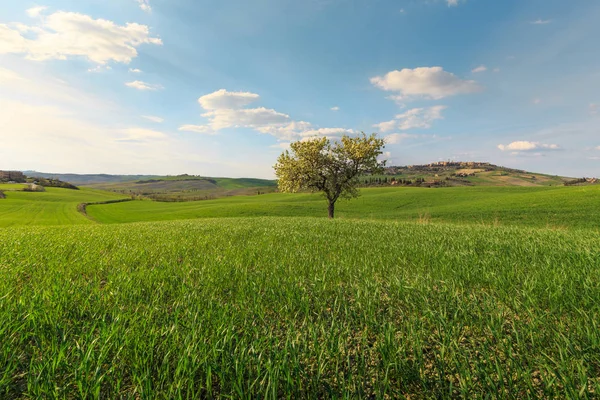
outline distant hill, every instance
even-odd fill
[[[173,176],[141,175],[78,174],[68,174],[46,173],[34,171],[24,171],[27,176],[47,179],[51,178],[69,182],[79,186],[111,191],[134,197],[141,197],[161,201],[187,201],[212,199],[237,195],[254,195],[275,192],[277,185],[276,181],[252,178],[229,178],[207,177],[186,174]]]
[[[531,172],[499,166],[485,162],[438,162],[424,165],[396,166],[386,167],[383,177],[388,182],[393,178],[402,184],[406,182],[413,186],[417,181],[419,186],[561,186],[574,180],[570,177],[558,176]]]
[[[23,171],[24,174],[29,177],[35,177],[56,179],[76,185],[86,185],[96,183],[114,183],[147,179],[160,178],[160,176],[152,175],[121,175],[99,174],[83,174],[61,173],[47,173],[35,171]]]

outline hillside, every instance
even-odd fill
[[[48,173],[33,171],[24,171],[24,174],[30,177],[52,178],[82,186],[90,186],[95,185],[99,188],[103,187],[120,189],[137,184],[143,185],[158,182],[172,182],[177,181],[198,182],[198,185],[213,185],[212,187],[218,187],[227,189],[249,187],[262,187],[275,186],[276,182],[272,180],[259,179],[253,178],[219,178],[185,174],[181,175],[169,175],[165,176],[157,175],[121,175],[99,174]]]
[[[376,219],[414,221],[425,223],[440,222],[465,224],[510,225],[561,228],[569,227],[598,229],[600,225],[600,215],[595,211],[600,200],[600,186],[580,187],[562,187],[463,187],[434,189],[395,187],[362,189],[360,198],[349,201],[339,201],[336,206],[336,217],[343,219]],[[250,197],[237,197],[197,202],[175,203],[164,203],[149,201],[137,201],[118,204],[96,205],[88,207],[88,214],[100,222],[113,223],[201,218],[275,216],[282,217],[326,217],[326,203],[322,196],[315,194],[284,194],[276,193]]]
[[[146,198],[159,201],[191,201],[213,199],[224,197],[244,195],[252,195],[275,192],[276,188],[276,181],[252,178],[225,178],[196,176],[187,174],[172,176],[131,175],[103,175],[55,174],[26,171],[27,176],[48,177],[64,180],[74,184],[95,189],[111,191],[126,195]]]
[[[438,162],[424,165],[398,166],[387,167],[383,176],[389,180],[393,177],[398,181],[423,181],[420,186],[540,186],[560,186],[573,179],[572,178],[531,172],[494,165],[486,162]]]
[[[4,191],[6,198],[0,200],[0,227],[35,225],[65,225],[88,224],[94,223],[76,210],[79,204],[84,203],[112,201],[125,199],[125,196],[114,193],[86,188],[79,190],[74,190],[62,188],[48,188],[43,192],[26,192],[22,190],[24,185],[0,185],[0,190]]]
[[[600,215],[596,211],[600,197],[600,185],[583,187],[462,187],[437,189],[402,187],[362,188],[360,198],[350,201],[339,201],[336,208],[337,217],[343,219],[378,219],[430,223],[437,222],[478,225],[523,225],[535,227],[599,229],[600,225]],[[91,205],[87,207],[88,216],[101,223],[116,223],[204,218],[276,216],[283,217],[326,217],[326,203],[319,194],[289,194],[273,193],[259,196],[238,196],[212,200],[177,203],[170,203],[140,200],[124,203]],[[77,204],[127,199],[131,196],[86,188],[76,191],[66,189],[50,188],[41,193],[13,192],[8,185],[0,187],[5,190],[6,198],[0,200],[0,226],[37,225],[50,225],[80,223],[88,224],[90,220],[77,211]]]

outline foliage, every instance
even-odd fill
[[[492,398],[594,398],[600,391],[600,243],[596,232],[545,230],[384,222],[286,218],[240,218],[101,226],[12,228],[0,230],[0,398]]]
[[[280,191],[286,193],[294,193],[305,190],[324,193],[329,205],[329,217],[334,218],[334,206],[339,197],[350,199],[358,196],[359,177],[367,173],[380,173],[384,164],[377,161],[377,157],[382,154],[381,150],[384,146],[384,140],[377,138],[376,133],[369,136],[363,133],[357,137],[343,136],[339,142],[331,143],[327,137],[295,142],[290,145],[291,153],[286,150],[278,159],[277,163],[274,167]]]

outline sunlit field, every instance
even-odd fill
[[[88,206],[89,219],[77,211],[77,203],[116,199],[113,193],[51,189],[44,193],[11,193],[0,201],[0,222],[14,227],[0,229],[0,398],[393,398],[480,397],[594,398],[600,389],[600,242],[596,213],[598,188],[539,188],[367,189],[359,200],[340,204],[338,220],[326,220],[323,199],[312,195],[271,195],[177,204],[144,201]],[[116,224],[144,218],[181,220]]]

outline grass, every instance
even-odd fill
[[[124,194],[140,196],[146,199],[161,201],[193,201],[235,196],[255,195],[259,192],[263,193],[268,192],[273,193],[276,189],[276,181],[269,180],[246,178],[212,178],[183,175],[184,176],[159,177],[152,179],[135,181],[102,183],[87,185],[91,188],[103,190],[108,190]]]
[[[0,398],[127,398],[274,398],[600,398],[600,217],[598,213],[600,186],[579,187],[376,188],[363,190],[360,199],[339,203],[336,221],[326,220],[325,202],[320,196],[272,194],[187,203],[161,203],[142,201],[87,206],[91,220],[77,212],[77,204],[120,199],[121,195],[89,189],[78,191],[50,188],[45,193],[7,192],[7,199],[0,199],[0,350]]]
[[[88,189],[74,190],[55,188],[46,188],[46,192],[36,192],[6,191],[6,199],[0,199],[0,228],[5,227],[27,225],[59,225],[88,224],[93,223],[77,211],[77,204],[85,202],[94,202],[118,199],[125,196],[113,193]]]
[[[117,225],[12,228],[0,231],[0,398],[406,398],[485,398],[593,398],[600,393],[600,242],[596,232],[500,227],[463,227],[451,225],[293,218],[234,218]]]
[[[466,224],[521,225],[562,229],[573,227],[595,229],[600,228],[600,214],[596,212],[600,203],[600,186],[581,187],[475,187],[428,189],[422,188],[383,188],[361,189],[362,196],[355,200],[338,202],[336,214],[339,218],[352,219],[356,218],[440,222]],[[269,194],[260,196],[242,197],[184,203],[160,203],[148,201],[140,201],[118,204],[89,206],[88,213],[98,221],[105,223],[114,223],[219,217],[280,216],[326,216],[326,203],[320,195],[302,194]]]
[[[18,191],[23,190],[26,186],[25,184],[17,183],[12,184],[6,183],[0,183],[0,190],[7,191]]]

